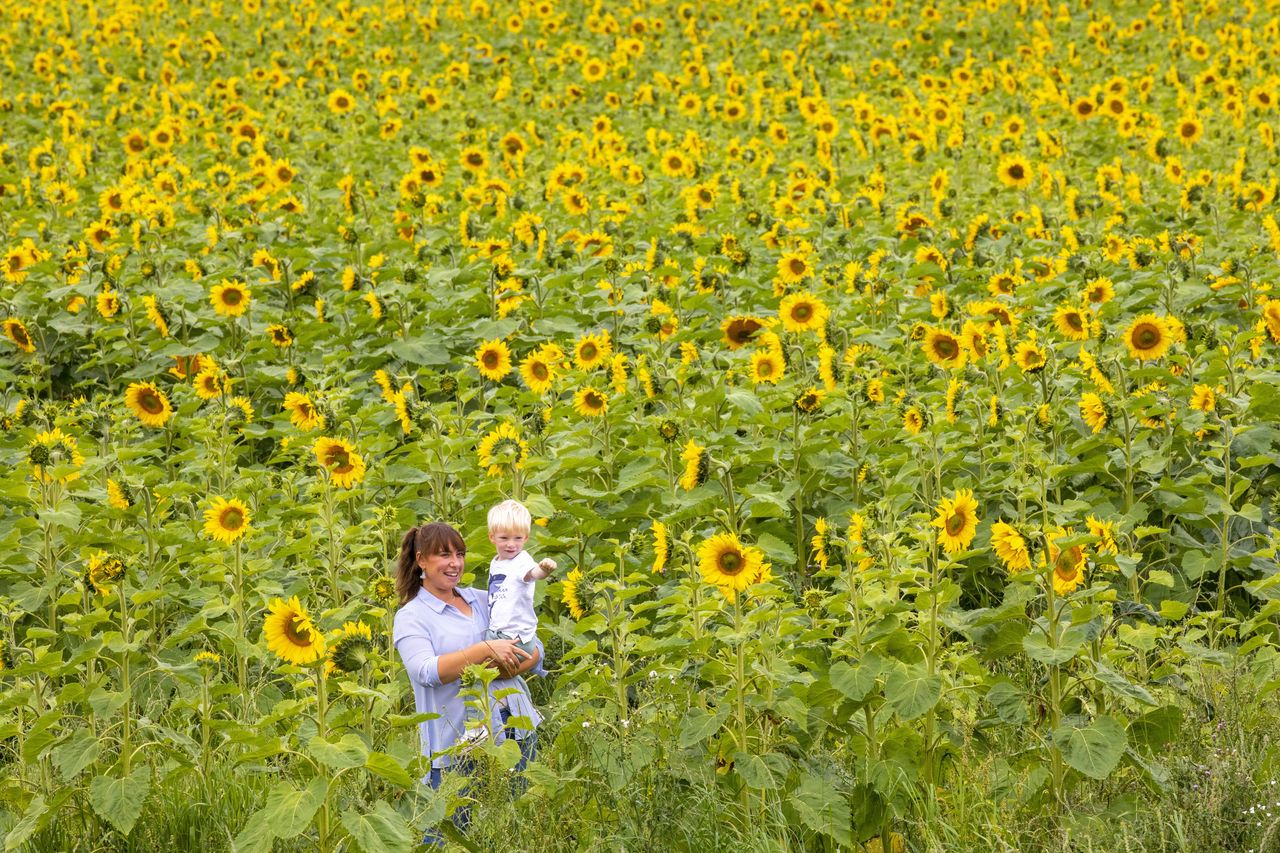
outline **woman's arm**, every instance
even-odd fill
[[[532,657],[510,640],[481,641],[458,651],[437,655],[430,638],[424,635],[404,635],[397,640],[396,646],[411,680],[422,685],[433,687],[456,681],[466,666],[474,664],[496,665],[501,671],[523,672],[536,663],[536,657]],[[530,659],[521,662],[521,657]]]
[[[499,663],[497,667],[503,678],[514,677],[532,669],[538,662],[541,656],[538,649],[532,654],[516,645],[516,641],[489,641],[493,642],[510,642],[515,653],[523,657],[518,666],[512,667],[505,666]]]
[[[504,672],[504,665],[511,665],[522,656],[528,656],[527,652],[517,646],[515,640],[483,640],[457,652],[441,655],[438,659],[438,671],[441,684],[457,680],[468,665],[476,664],[493,665]]]

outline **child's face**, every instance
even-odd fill
[[[499,558],[506,560],[512,559],[522,551],[529,537],[527,533],[508,531],[495,531],[491,530],[488,535],[490,540],[495,546]]]

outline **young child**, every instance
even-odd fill
[[[524,549],[529,537],[531,526],[531,515],[527,508],[516,500],[507,500],[493,507],[488,514],[488,534],[497,551],[490,565],[488,587],[489,593],[490,623],[485,638],[517,640],[520,647],[531,653],[537,648],[537,621],[533,601],[536,581],[547,578],[557,567],[555,561],[546,558],[537,563]],[[546,674],[540,660],[532,672]]]

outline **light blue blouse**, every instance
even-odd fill
[[[483,640],[489,621],[488,595],[485,590],[459,587],[458,591],[471,607],[472,615],[468,616],[420,587],[416,596],[397,611],[394,618],[393,640],[413,686],[417,713],[438,713],[439,717],[419,724],[422,754],[432,758],[432,767],[448,767],[452,762],[451,756],[439,754],[451,747],[464,732],[465,700],[460,696],[461,680],[441,684],[438,664],[440,655],[459,651]],[[495,680],[489,686],[493,693],[513,686],[521,691],[504,698],[512,717],[526,716],[536,726],[541,720],[522,681],[513,678]],[[497,733],[498,741],[505,737],[496,701],[489,731]],[[524,738],[525,730],[517,729],[516,738]]]

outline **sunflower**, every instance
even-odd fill
[[[384,575],[380,575],[371,579],[366,587],[366,596],[376,602],[387,604],[396,601],[397,595],[394,579]]]
[[[1193,145],[1203,136],[1204,128],[1203,124],[1197,117],[1191,116],[1180,121],[1176,128],[1176,134],[1178,139],[1185,146],[1189,147]]]
[[[1053,316],[1053,321],[1059,333],[1068,340],[1077,341],[1084,341],[1090,338],[1090,311],[1066,303],[1057,308]]]
[[[204,511],[205,523],[203,529],[210,537],[225,544],[232,544],[248,532],[251,519],[251,515],[246,504],[237,498],[228,499],[215,497],[210,507]]]
[[[583,589],[583,573],[581,568],[576,568],[567,574],[562,584],[561,600],[568,608],[574,620],[581,620],[586,614],[582,601]]]
[[[20,349],[27,353],[35,352],[35,347],[25,326],[20,320],[10,317],[3,322],[4,334]]]
[[[1031,565],[1030,554],[1024,539],[1018,531],[1011,525],[1003,521],[997,521],[992,525],[991,542],[996,554],[1011,574],[1016,574],[1029,569]]]
[[[965,550],[972,541],[976,533],[978,520],[977,511],[979,506],[973,497],[972,489],[959,489],[953,498],[945,498],[938,504],[938,514],[932,522],[932,526],[939,528],[939,542],[947,554],[955,554]]]
[[[210,400],[215,399],[227,392],[230,388],[229,381],[217,366],[213,365],[205,368],[194,377],[193,383],[197,396],[203,400]]]
[[[552,390],[555,374],[552,363],[539,352],[534,352],[525,358],[520,364],[520,377],[529,389],[540,396],[545,394]]]
[[[479,465],[486,470],[487,476],[498,477],[507,469],[521,469],[528,454],[528,444],[512,424],[504,422],[485,436],[476,447]]]
[[[790,332],[819,331],[823,329],[829,316],[829,309],[821,300],[807,291],[788,295],[781,300],[779,311],[785,330]]]
[[[482,173],[487,169],[488,163],[488,156],[483,150],[475,146],[469,146],[460,154],[460,162],[464,170],[477,174]]]
[[[737,350],[749,343],[752,339],[765,325],[763,321],[757,317],[745,315],[736,315],[724,320],[720,327],[726,344],[730,350]]]
[[[162,337],[168,337],[170,332],[167,315],[157,298],[153,295],[143,296],[143,302],[148,320],[153,324]]]
[[[364,622],[348,622],[344,623],[328,650],[328,658],[334,670],[343,673],[351,673],[360,671],[371,661],[374,649],[371,629]]]
[[[237,317],[243,315],[247,309],[251,298],[250,289],[242,282],[226,279],[212,288],[209,295],[210,302],[217,314],[229,317]]]
[[[328,95],[327,103],[328,109],[333,113],[339,115],[346,114],[355,108],[355,100],[350,93],[343,89],[337,89]]]
[[[685,468],[678,484],[686,491],[690,491],[705,482],[709,473],[709,460],[705,452],[706,448],[697,444],[694,440],[690,439],[685,446],[681,454],[681,458],[685,463]]]
[[[777,265],[778,275],[782,282],[786,284],[793,284],[798,283],[812,275],[814,271],[813,266],[805,255],[797,252],[785,252],[779,260]]]
[[[286,602],[278,597],[271,600],[263,631],[269,650],[287,663],[301,666],[316,662],[324,657],[326,647],[323,635],[314,625],[296,595]]]
[[[769,564],[765,562],[763,552],[758,548],[742,545],[736,535],[722,532],[706,540],[698,547],[699,570],[704,580],[717,586],[730,598],[737,592],[744,591],[753,584],[761,581],[769,570]]]
[[[574,351],[574,360],[578,368],[585,371],[591,370],[602,364],[606,363],[612,354],[612,344],[608,331],[597,334],[588,334],[581,337],[576,344]]]
[[[332,483],[341,488],[351,488],[363,480],[365,473],[365,464],[361,455],[356,451],[354,446],[344,440],[325,437],[319,437],[313,446],[313,450],[321,467],[326,470]]]
[[[953,369],[963,368],[967,359],[967,349],[961,339],[947,330],[930,327],[925,332],[922,349],[929,361],[944,368]]]
[[[107,288],[97,294],[95,301],[95,305],[98,312],[104,319],[111,319],[119,312],[121,305],[118,292],[108,286]]]
[[[1087,554],[1082,545],[1075,545],[1064,549],[1058,545],[1058,540],[1071,535],[1071,530],[1058,527],[1047,535],[1048,555],[1048,563],[1052,570],[1051,578],[1054,591],[1059,595],[1068,595],[1083,584]],[[1040,560],[1042,568],[1046,565],[1043,553]]]
[[[651,571],[655,573],[663,573],[669,554],[669,539],[667,526],[662,521],[654,520],[652,525],[654,560]]]
[[[810,386],[809,388],[802,392],[794,399],[793,404],[796,410],[805,414],[811,414],[817,410],[821,405],[826,392],[814,386]]]
[[[77,469],[84,464],[84,458],[78,450],[76,439],[56,428],[39,433],[31,443],[28,450],[28,458],[33,467],[33,474],[40,482],[51,482],[53,478],[44,470],[48,466],[72,466]],[[79,477],[79,471],[72,471],[58,478],[59,483],[65,484]]]
[[[829,535],[830,530],[828,520],[824,517],[819,517],[815,522],[815,531],[810,541],[811,550],[815,561],[821,570],[827,570],[829,563],[829,556],[828,549],[830,544]]]
[[[1160,317],[1153,314],[1145,314],[1136,318],[1123,333],[1123,341],[1131,357],[1141,360],[1151,360],[1160,358],[1167,352],[1172,342],[1173,334],[1166,318]]]
[[[1280,343],[1280,299],[1269,299],[1262,307],[1262,313],[1263,317],[1262,322],[1271,338],[1273,342]]]
[[[1088,97],[1080,97],[1072,104],[1072,111],[1076,118],[1081,121],[1086,120],[1096,115],[1097,111],[1096,105],[1092,99]]]
[[[926,424],[926,418],[924,414],[918,406],[912,405],[903,410],[902,417],[904,429],[909,433],[914,435],[920,433]]]
[[[128,509],[132,504],[132,500],[130,492],[127,486],[119,483],[113,479],[108,479],[107,484],[107,497],[108,505],[115,509],[124,510]]]
[[[754,386],[763,383],[777,385],[783,377],[785,372],[785,363],[781,353],[773,348],[763,348],[753,352],[750,363],[750,380]]]
[[[674,149],[670,149],[663,153],[660,159],[660,168],[664,175],[673,178],[684,176],[693,173],[693,162],[683,153]]]
[[[1106,426],[1110,419],[1110,409],[1107,405],[1096,393],[1086,392],[1079,401],[1079,406],[1082,418],[1091,429],[1094,434],[1101,432]]]
[[[1039,346],[1032,337],[1019,343],[1015,349],[1014,360],[1023,372],[1029,374],[1035,374],[1044,369],[1047,361],[1047,355],[1045,349]]]
[[[270,324],[266,330],[266,334],[268,338],[275,347],[283,349],[291,346],[294,342],[294,338],[291,331],[287,326],[280,324]]]
[[[512,366],[510,349],[504,342],[498,339],[494,339],[481,344],[475,353],[474,362],[482,377],[496,382],[501,380],[511,372]]]
[[[292,425],[306,432],[324,428],[326,424],[325,416],[318,409],[309,396],[296,392],[288,392],[283,403],[283,408],[290,412]]]
[[[1102,521],[1090,514],[1086,519],[1086,524],[1091,535],[1097,538],[1097,551],[1101,554],[1118,554],[1118,547],[1115,537],[1115,522]]]
[[[103,551],[97,551],[89,557],[87,568],[87,578],[89,582],[98,593],[104,595],[110,593],[110,587],[123,579],[126,572],[125,564],[120,558]]]
[[[573,399],[573,409],[585,417],[595,417],[603,415],[608,409],[608,396],[600,390],[590,387],[583,387],[576,392]]]
[[[153,382],[137,382],[129,385],[126,391],[125,402],[128,407],[145,425],[153,427],[163,427],[172,415],[172,408],[166,395]]]
[[[1089,283],[1083,290],[1081,295],[1084,300],[1094,304],[1104,304],[1115,297],[1114,285],[1110,279],[1100,277]]]
[[[201,671],[205,677],[210,677],[216,672],[222,660],[221,656],[216,653],[205,650],[202,650],[193,656],[193,662]]]
[[[1031,164],[1025,157],[1015,154],[1002,159],[998,166],[997,176],[1001,183],[1008,187],[1015,188],[1024,188],[1030,185],[1032,174]]]
[[[1213,387],[1205,384],[1196,384],[1193,389],[1190,405],[1193,409],[1207,413],[1215,411],[1216,406],[1216,393]]]

